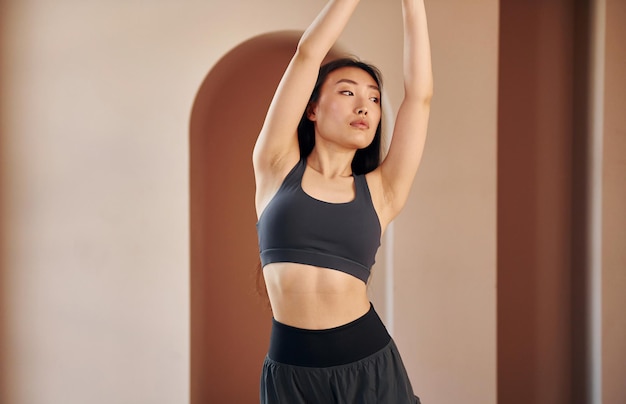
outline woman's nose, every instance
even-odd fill
[[[362,115],[367,115],[367,108],[363,106],[356,108],[356,113],[359,115],[364,114]]]

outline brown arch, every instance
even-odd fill
[[[230,51],[212,68],[199,89],[192,110],[190,122],[190,210],[191,266],[190,270],[191,316],[191,403],[224,402],[257,402],[260,370],[269,339],[271,314],[266,303],[256,292],[255,274],[258,256],[254,203],[254,181],[251,161],[252,149],[274,91],[297,45],[301,32],[287,31],[261,35],[244,42]],[[340,55],[334,50],[330,57]]]

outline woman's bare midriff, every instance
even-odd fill
[[[272,308],[273,316],[278,322],[295,327],[315,330],[332,328],[346,324],[366,314],[370,307],[366,286],[364,282],[353,276],[340,271],[301,264],[291,263],[273,263],[265,266],[263,272]]]

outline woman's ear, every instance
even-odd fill
[[[317,104],[312,102],[310,103],[309,103],[306,109],[306,114],[307,118],[311,121],[316,121],[316,110]]]

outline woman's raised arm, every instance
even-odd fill
[[[304,33],[299,42],[297,49],[286,70],[278,86],[271,103],[262,128],[255,145],[253,155],[253,160],[258,187],[261,179],[265,176],[272,177],[284,171],[286,165],[293,165],[299,157],[299,149],[297,137],[297,127],[300,119],[306,107],[316,81],[321,63],[340,35],[360,0],[331,0]]]
[[[399,213],[406,201],[421,159],[426,137],[430,108],[430,101],[433,94],[433,83],[429,37],[424,0],[402,0],[403,8],[404,34],[404,86],[405,94],[397,115],[392,139],[388,154],[380,167],[380,179],[385,202],[385,220],[390,221]]]

